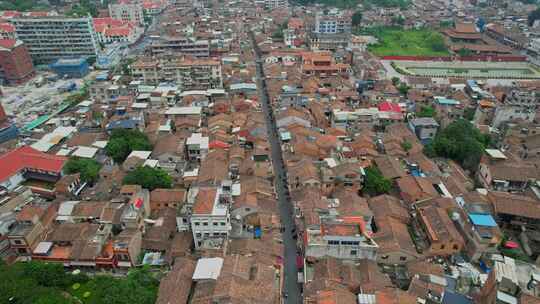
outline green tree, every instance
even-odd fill
[[[421,106],[420,112],[419,112],[417,116],[420,117],[434,117],[436,116],[436,112],[434,108],[431,106]]]
[[[164,170],[157,168],[153,168],[145,166],[141,166],[126,175],[123,181],[124,184],[133,184],[140,185],[144,188],[151,190],[158,188],[171,188],[173,180]]]
[[[108,143],[105,149],[107,153],[114,161],[118,163],[122,163],[128,156],[132,151],[137,150],[149,151],[152,150],[152,146],[148,139],[146,135],[138,130],[115,129],[112,133]]]
[[[80,177],[83,182],[93,183],[98,180],[99,174],[99,170],[101,169],[101,165],[97,161],[93,159],[81,158],[73,157],[68,160],[63,169],[65,173],[69,174],[80,173]]]
[[[398,87],[398,90],[402,95],[407,96],[408,92],[410,89],[410,87],[404,83],[400,83]]]
[[[405,140],[401,143],[401,145],[402,149],[407,152],[412,148],[412,144],[409,141]]]
[[[400,78],[398,77],[392,77],[391,82],[392,80],[392,84],[397,87],[400,82]]]
[[[364,187],[362,191],[372,196],[388,193],[390,190],[392,185],[391,181],[385,178],[381,173],[377,167],[371,166],[365,169],[365,180]]]
[[[361,22],[362,18],[362,12],[358,10],[352,15],[352,26],[359,26]]]
[[[465,48],[462,48],[457,51],[459,52],[457,52],[460,57],[465,57],[470,56],[474,53],[469,49]]]
[[[426,155],[433,157],[438,156],[452,159],[458,162],[466,169],[474,172],[486,147],[490,146],[491,140],[489,135],[483,134],[468,121],[461,119],[453,122],[444,129],[439,132],[432,143],[428,144],[425,148]]]

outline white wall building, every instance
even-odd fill
[[[221,187],[201,188],[194,188],[190,191],[197,191],[190,221],[195,245],[196,249],[202,248],[218,248],[222,246],[223,242],[227,240],[231,229],[230,218],[230,207],[232,204],[231,184],[225,182]]]

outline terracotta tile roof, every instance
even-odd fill
[[[26,205],[21,211],[17,213],[16,218],[17,222],[33,222],[34,217],[37,217],[37,219],[41,218],[45,213],[46,209],[44,207],[32,205]]]
[[[201,188],[198,193],[195,202],[193,206],[193,214],[211,214],[212,212],[217,192],[217,188]]]
[[[66,160],[66,157],[55,156],[35,150],[29,146],[24,146],[6,153],[0,156],[0,181],[3,181],[25,168],[50,172],[57,174],[61,173],[62,168]]]
[[[510,215],[527,218],[536,219],[540,219],[540,201],[532,198],[521,195],[514,194],[503,192],[494,192],[488,192],[488,198],[491,203],[496,214]]]
[[[17,44],[17,40],[13,39],[0,39],[0,47],[7,49],[11,49]]]
[[[393,217],[399,220],[404,223],[408,223],[410,219],[410,215],[406,207],[402,205],[398,198],[388,195],[378,195],[380,196],[373,197],[368,200],[369,206],[373,212],[375,217],[381,217],[379,218],[388,217]]]
[[[153,203],[183,203],[186,195],[186,191],[183,189],[155,189],[151,191],[150,196],[150,202]]]
[[[196,264],[193,260],[186,258],[178,258],[174,261],[174,265],[171,271],[161,280],[157,297],[156,304],[183,304],[187,303],[191,289],[192,283],[192,277]]]

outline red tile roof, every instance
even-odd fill
[[[8,23],[1,23],[0,26],[0,31],[3,32],[7,32],[12,33],[10,32],[15,32],[15,28],[12,24]]]
[[[40,170],[51,172],[60,173],[66,161],[65,157],[56,156],[41,152],[34,149],[29,146],[24,146],[6,153],[0,156],[0,181],[4,181],[18,172],[25,168]]]
[[[8,49],[10,49],[14,47],[16,45],[17,41],[13,39],[0,39],[0,47]]]
[[[401,109],[399,105],[395,103],[389,102],[383,102],[378,105],[378,107],[379,111],[386,112],[392,112],[401,113]]]

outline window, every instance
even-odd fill
[[[21,245],[22,243],[22,241],[17,239],[13,241],[15,242],[14,243],[18,245]]]
[[[401,260],[399,261],[405,261],[408,259],[406,257],[402,256],[401,255],[399,259]]]
[[[459,248],[457,244],[454,244],[453,246],[453,250],[458,250]]]
[[[196,233],[196,237],[198,238],[201,237],[201,233]]]
[[[220,226],[225,226],[227,224],[224,222],[219,223],[222,225]]]
[[[351,250],[350,253],[351,256],[356,256],[357,254],[357,250]]]
[[[328,245],[339,245],[339,241],[333,240],[329,240],[328,243]]]
[[[204,237],[208,237],[211,235],[208,233],[204,233]]]
[[[203,226],[208,226],[208,222],[203,222]]]
[[[201,224],[198,222],[194,222],[195,227],[196,226],[199,226]]]
[[[383,255],[385,256],[381,256],[382,261],[383,260],[386,260],[390,257],[387,255]]]
[[[218,223],[217,222],[213,222],[213,226],[218,226]]]
[[[445,249],[445,245],[443,244],[441,244],[440,249],[443,250]]]

